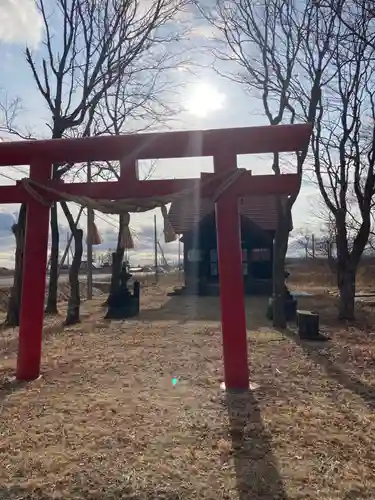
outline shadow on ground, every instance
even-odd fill
[[[174,320],[183,323],[190,321],[205,321],[220,322],[221,318],[220,305],[220,301],[219,297],[183,296],[170,296],[159,308],[145,309],[141,308],[139,320],[144,321],[167,321]],[[268,299],[265,297],[254,297],[246,297],[246,313],[248,324],[251,321],[258,323],[260,320],[263,324],[268,323],[265,317]]]
[[[284,500],[288,498],[284,488],[272,450],[269,436],[263,424],[260,410],[253,394],[249,392],[241,394],[227,394],[226,401],[229,417],[237,486],[239,500],[261,499],[266,500]]]
[[[127,486],[109,487],[96,485],[91,482],[89,487],[74,487],[69,493],[65,488],[62,492],[57,489],[50,493],[46,492],[40,487],[22,487],[16,486],[8,488],[0,487],[0,496],[1,500],[54,500],[66,498],[88,500],[117,500],[121,499],[132,500],[179,500],[182,498],[178,492],[171,492],[163,490],[153,489],[135,492]]]
[[[271,447],[270,437],[263,424],[257,401],[251,392],[239,394],[227,394],[224,400],[229,416],[229,430],[232,443],[232,457],[234,462],[238,500],[288,500]],[[37,487],[30,484],[23,486],[0,487],[0,499],[5,500],[48,500],[64,498],[94,500],[113,500],[121,498],[128,500],[178,500],[195,497],[194,486],[192,491],[175,489],[171,491],[162,487],[149,488],[142,486],[135,491],[124,476],[110,478],[110,484],[103,477],[103,482],[98,483],[83,470],[71,477],[71,485],[68,492],[65,482],[59,490],[59,484],[53,485],[54,491],[50,491],[51,485],[45,487],[41,484]],[[213,498],[208,490],[206,498]]]
[[[306,355],[325,370],[328,376],[337,381],[340,385],[361,397],[367,406],[372,409],[375,409],[375,388],[364,383],[356,376],[347,372],[338,364],[331,359],[329,342],[311,342],[299,339],[298,335],[292,329],[289,328],[281,331],[281,333],[287,336],[300,346]]]

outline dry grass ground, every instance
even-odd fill
[[[309,260],[291,260],[286,266],[291,274],[290,280],[293,286],[300,286],[305,287],[307,286],[311,289],[319,289],[324,290],[336,288],[336,279],[329,266],[327,260],[323,259]],[[357,274],[357,290],[375,289],[375,259],[364,259],[360,265]]]
[[[46,320],[43,360],[43,378],[29,385],[15,385],[7,380],[15,368],[16,332],[3,331],[0,361],[0,499],[50,500],[54,499],[203,500],[214,499],[263,500],[286,499],[354,500],[375,498],[374,377],[375,344],[370,311],[364,312],[365,323],[338,328],[333,319],[335,297],[322,295],[300,299],[304,307],[322,309],[322,325],[332,341],[319,345],[298,342],[292,331],[281,333],[272,329],[265,319],[266,299],[250,298],[247,305],[251,377],[260,387],[247,395],[224,398],[219,389],[222,373],[218,299],[214,298],[167,297],[166,286],[148,286],[143,289],[140,319],[121,322],[104,322],[99,299],[84,304],[83,324],[63,331],[56,320]],[[174,376],[179,382],[172,386]]]

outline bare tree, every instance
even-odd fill
[[[101,100],[90,117],[89,123],[91,134],[96,136],[104,134],[118,135],[122,133],[137,133],[152,129],[158,128],[170,121],[179,110],[173,99],[175,90],[175,82],[170,77],[170,70],[175,71],[177,58],[181,62],[180,54],[160,52],[159,57],[154,50],[150,61],[148,56],[136,64],[132,64],[117,82],[105,91]],[[80,297],[77,293],[79,286],[80,255],[82,256],[81,244],[79,240],[75,246],[74,262],[77,264],[70,270],[71,298],[66,323],[71,324],[79,320]],[[119,225],[116,249],[113,254],[110,294],[115,292],[120,284],[120,274],[125,251],[123,234],[125,222],[125,214],[118,214]],[[109,180],[114,178],[119,180],[120,172],[120,162],[105,162],[99,163],[91,162],[91,180],[102,179]],[[69,175],[80,179],[80,174],[86,169],[85,165],[70,170]],[[83,131],[76,129],[72,131],[76,136],[85,135],[87,122]],[[148,175],[155,169],[155,162],[151,162]],[[81,236],[76,227],[72,232],[73,236]],[[68,220],[72,229],[73,218],[69,216]],[[66,204],[63,208],[65,214],[67,210]]]
[[[374,123],[373,108],[373,48],[368,42],[371,38],[367,8],[362,7],[362,12],[355,11],[361,20],[352,30],[342,21],[343,13],[337,2],[335,9],[315,1],[304,4],[294,1],[263,0],[255,3],[248,0],[241,0],[229,4],[218,0],[215,11],[207,16],[222,35],[225,49],[216,49],[218,71],[222,72],[222,61],[234,63],[234,69],[226,76],[241,84],[250,95],[261,100],[266,115],[271,125],[303,118],[315,124],[313,139],[313,158],[309,158],[306,151],[297,154],[297,173],[301,176],[304,163],[315,171],[320,191],[326,204],[334,219],[337,254],[337,271],[340,294],[339,316],[343,319],[353,319],[354,312],[355,275],[359,260],[367,244],[371,225],[370,216],[374,186],[373,159]],[[275,238],[274,266],[275,326],[285,326],[283,314],[284,265],[291,209],[297,196],[292,196],[285,200],[278,200],[278,226]],[[349,214],[360,217],[359,229],[352,240],[348,235]],[[274,173],[280,174],[280,158],[275,154],[273,165]],[[347,210],[351,200],[355,200],[357,210]]]
[[[321,71],[315,73],[313,79],[309,78],[306,66],[301,57],[302,49],[311,24],[315,22],[316,9],[311,2],[303,3],[293,0],[261,0],[257,2],[250,0],[240,0],[230,3],[223,0],[217,0],[215,8],[202,12],[221,36],[214,44],[214,52],[216,56],[216,68],[219,73],[242,86],[247,94],[260,102],[269,123],[275,125],[286,122],[292,123],[305,118],[298,101],[292,100],[300,81],[304,81],[305,108],[308,121],[314,123],[319,101],[319,92],[324,67],[328,64],[329,54],[326,44],[330,37],[330,24],[314,50],[314,61]],[[274,326],[285,327],[286,321],[284,305],[286,296],[285,291],[285,259],[291,222],[291,211],[298,193],[277,200],[278,223],[274,243],[273,293],[274,297]],[[307,157],[307,149],[296,155],[296,172],[302,179],[302,169]],[[282,171],[280,156],[275,153],[272,165],[275,175],[280,175]]]
[[[74,252],[71,266],[69,270],[69,276],[70,292],[68,304],[66,320],[65,321],[65,325],[70,325],[78,323],[80,320],[80,306],[81,302],[79,280],[79,271],[81,266],[83,250],[83,231],[78,228],[67,206],[66,202],[61,202],[61,206],[68,221],[70,227],[73,232],[74,242]]]
[[[356,40],[360,40],[365,46],[371,50],[375,50],[375,32],[372,30],[363,30],[363,26],[366,25],[375,18],[375,3],[371,0],[366,1],[360,0],[315,0],[314,3],[315,7],[324,11],[325,15],[336,17],[339,21],[341,26],[345,29],[346,34],[355,38]]]
[[[296,237],[294,241],[294,246],[297,246],[304,251],[305,256],[305,260],[307,260],[314,257],[315,252],[314,245],[314,235],[310,233],[307,229],[302,229],[297,232]]]
[[[374,165],[375,161],[375,73],[373,67],[373,49],[365,42],[366,32],[370,30],[369,21],[362,25],[357,37],[343,24],[338,25],[330,42],[331,66],[332,79],[322,90],[319,99],[319,110],[312,142],[314,154],[314,167],[320,191],[326,205],[335,222],[338,285],[340,294],[339,315],[341,319],[350,320],[354,318],[356,272],[362,255],[368,243],[371,226],[371,215],[375,185]],[[354,218],[360,223],[353,224]]]
[[[102,130],[106,133],[117,135],[126,132],[137,132],[158,128],[174,117],[180,111],[179,106],[173,100],[169,102],[170,96],[174,94],[174,83],[168,79],[168,70],[170,66],[175,69],[175,62],[165,55],[155,68],[155,61],[138,72],[126,76],[124,80],[119,80],[118,85],[113,87],[106,92],[103,100],[98,107],[95,119],[95,127],[97,131]],[[112,262],[111,283],[109,295],[114,294],[120,285],[120,274],[125,251],[123,234],[125,219],[124,214],[119,214],[119,226],[116,250],[112,253]],[[120,167],[118,163],[111,162],[97,167],[97,176],[107,178],[114,177],[119,179]],[[149,178],[154,170],[156,162],[152,161],[145,178]],[[138,128],[143,125],[142,131]]]
[[[73,129],[83,130],[83,134],[90,133],[91,122],[96,108],[104,97],[118,81],[131,73],[131,68],[140,69],[139,61],[154,53],[153,48],[162,43],[173,42],[178,36],[175,25],[172,21],[187,2],[183,0],[158,0],[146,4],[137,0],[55,0],[51,3],[44,0],[35,0],[44,23],[43,52],[33,52],[27,47],[26,52],[26,61],[32,73],[38,90],[44,99],[51,116],[51,121],[48,125],[52,138],[60,138],[70,134]],[[56,203],[51,210],[51,226],[52,232],[50,278],[46,312],[57,313],[57,290],[59,243],[57,210]],[[53,174],[54,179],[62,177],[73,165],[54,165]],[[52,27],[52,21],[62,29],[57,37]],[[76,234],[74,227],[70,229]]]

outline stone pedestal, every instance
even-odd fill
[[[108,301],[108,310],[105,319],[124,319],[136,316],[139,314],[140,305],[140,285],[138,281],[134,282],[133,289],[133,294],[129,291],[127,283],[133,275],[128,273],[126,269],[123,269],[121,276],[121,283],[119,289],[109,296]]]
[[[319,314],[310,311],[300,310],[297,313],[297,321],[298,331],[299,337],[303,340],[315,340],[320,339],[319,326]]]

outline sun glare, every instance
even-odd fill
[[[217,111],[223,108],[225,101],[225,95],[209,84],[202,83],[195,87],[189,97],[186,104],[186,108],[188,112],[196,116],[203,118],[209,115],[213,112]]]

